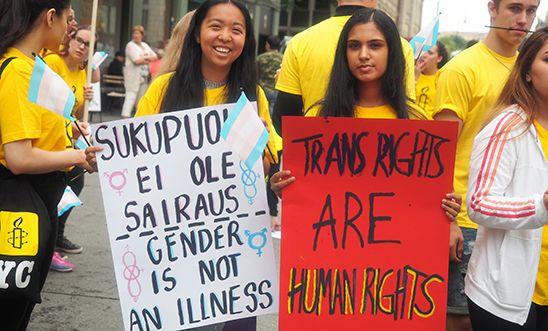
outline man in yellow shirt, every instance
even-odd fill
[[[464,278],[476,236],[477,225],[470,220],[464,205],[468,183],[470,154],[475,136],[485,123],[487,116],[497,100],[517,57],[517,49],[526,36],[535,18],[539,0],[492,0],[487,3],[492,27],[484,40],[465,50],[450,61],[441,69],[437,87],[436,104],[433,115],[434,119],[456,121],[459,125],[454,183],[454,190],[463,196],[463,205],[457,219],[458,226],[452,224],[451,249],[452,261],[449,268],[447,330],[471,330],[467,301],[464,291]],[[462,254],[458,254],[458,248],[462,248]]]
[[[324,98],[334,60],[336,48],[340,34],[346,22],[355,11],[364,7],[376,8],[378,0],[339,0],[335,15],[309,28],[293,37],[284,54],[281,71],[276,86],[279,93],[274,108],[272,119],[275,128],[281,135],[281,116],[300,116],[305,115],[314,116],[317,108],[313,106]],[[408,98],[415,100],[414,66],[413,50],[406,39],[401,39],[406,62],[406,87]]]

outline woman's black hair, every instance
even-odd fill
[[[359,82],[352,74],[349,68],[347,56],[347,43],[350,30],[358,24],[374,23],[383,34],[386,40],[388,48],[387,68],[381,79],[381,90],[384,98],[395,111],[398,118],[405,119],[409,118],[406,101],[405,78],[405,62],[400,37],[395,22],[386,14],[380,10],[369,8],[363,8],[354,13],[345,25],[340,35],[326,96],[320,106],[320,116],[354,117],[354,108],[359,98]]]
[[[179,58],[179,63],[167,87],[161,110],[163,112],[193,108],[204,106],[204,80],[201,70],[202,53],[200,45],[197,40],[199,36],[201,26],[209,10],[213,7],[220,4],[231,4],[237,7],[244,16],[246,33],[244,47],[242,53],[232,64],[228,75],[226,99],[228,103],[236,102],[242,91],[246,93],[247,97],[254,102],[257,98],[257,74],[255,60],[255,42],[252,22],[248,11],[244,5],[236,1],[230,0],[206,0],[196,11],[190,23]]]
[[[63,10],[70,8],[71,0],[0,0],[0,37],[0,56],[4,54],[8,48],[12,46],[19,40],[25,36],[32,28],[39,16],[46,10],[55,9],[58,16],[62,16]]]
[[[442,56],[442,60],[437,64],[438,69],[442,68],[448,61],[449,59],[449,55],[447,50],[445,46],[442,42],[438,40],[436,43],[437,49],[438,47],[438,56]]]

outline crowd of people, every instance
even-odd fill
[[[244,4],[231,0],[206,0],[194,11],[188,13],[177,23],[164,53],[153,49],[144,41],[145,27],[135,26],[124,52],[117,52],[106,73],[124,76],[125,96],[121,117],[142,116],[235,102],[243,91],[251,101],[256,101],[258,114],[271,134],[262,160],[269,190],[268,200],[273,229],[280,228],[279,201],[285,188],[299,180],[287,169],[280,169],[282,116],[318,116],[455,121],[459,126],[453,191],[439,198],[450,225],[447,330],[548,330],[548,43],[548,27],[530,32],[540,0],[487,0],[490,29],[485,39],[464,50],[451,60],[443,43],[437,43],[415,60],[410,44],[401,37],[393,20],[377,6],[377,0],[339,0],[335,15],[294,36],[283,54],[279,52],[280,42],[276,35],[266,38],[265,53],[257,57],[251,16]],[[64,228],[71,211],[58,215],[57,204],[68,184],[78,196],[84,187],[84,173],[97,171],[96,154],[102,147],[75,148],[75,140],[89,131],[83,115],[83,104],[94,97],[88,82],[100,81],[100,70],[96,68],[88,80],[86,69],[93,29],[78,25],[69,0],[0,0],[0,136],[0,210],[37,213],[41,231],[34,257],[33,285],[23,295],[16,291],[0,291],[0,311],[6,314],[2,325],[8,330],[25,330],[50,268],[56,271],[70,271],[75,267],[63,254],[80,254],[84,248],[67,238]],[[71,114],[77,121],[69,121],[27,98],[35,62],[41,59],[64,80],[76,98]],[[201,331],[222,330],[256,331],[256,317],[192,329]],[[16,264],[21,261],[0,250],[0,256]]]

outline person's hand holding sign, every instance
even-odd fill
[[[462,199],[461,195],[453,192],[446,195],[446,198],[442,199],[442,209],[444,209],[446,215],[451,222],[450,227],[450,261],[456,262],[460,262],[462,257],[463,248],[463,244],[464,240],[462,232],[458,225],[455,221],[457,216],[461,209]]]
[[[283,189],[295,181],[295,177],[291,175],[291,171],[289,170],[281,170],[277,172],[276,172],[270,179],[271,188],[276,195],[281,198]]]

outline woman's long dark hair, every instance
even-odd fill
[[[232,64],[228,75],[226,99],[228,103],[236,102],[243,90],[251,101],[257,100],[257,76],[255,60],[255,50],[256,46],[251,18],[245,6],[234,0],[207,0],[197,9],[190,23],[179,58],[179,63],[168,85],[161,108],[163,112],[200,107],[204,105],[204,89],[203,76],[201,70],[202,53],[200,45],[196,40],[200,33],[200,28],[209,10],[214,6],[221,4],[232,4],[240,9],[245,19],[245,26],[246,32],[244,48],[241,54]]]
[[[0,57],[6,52],[8,48],[12,46],[19,40],[24,37],[32,28],[35,22],[44,10],[55,9],[58,16],[61,16],[64,10],[70,7],[72,1],[68,0],[0,0]]]
[[[387,68],[381,79],[381,90],[384,98],[395,111],[398,118],[405,119],[409,118],[406,102],[405,77],[405,62],[400,37],[395,22],[386,14],[380,10],[368,8],[363,8],[354,13],[345,25],[340,35],[326,96],[322,103],[320,112],[321,116],[346,117],[354,117],[354,108],[359,98],[359,82],[352,74],[349,68],[347,56],[347,45],[349,32],[356,24],[374,23],[383,34],[388,46]]]

